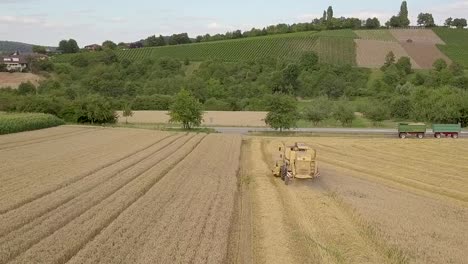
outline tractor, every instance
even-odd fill
[[[284,181],[287,186],[290,182],[295,179],[313,179],[319,177],[320,175],[318,168],[317,155],[317,151],[302,143],[295,143],[294,146],[287,146],[283,145],[279,146],[279,157],[276,158],[276,162],[275,167],[272,172],[274,176],[279,177]]]

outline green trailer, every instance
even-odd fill
[[[399,123],[398,128],[399,137],[403,139],[407,138],[409,136],[416,136],[422,140],[425,136],[427,131],[427,127],[426,124],[422,123]]]
[[[443,136],[447,137],[458,138],[460,133],[461,133],[462,127],[461,129],[461,124],[433,124],[432,127],[433,132],[435,137],[439,139]]]

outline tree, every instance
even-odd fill
[[[113,50],[117,48],[117,46],[114,42],[110,40],[107,40],[102,43],[102,48],[104,49],[108,49]]]
[[[326,119],[330,116],[331,109],[330,106],[330,101],[326,98],[322,97],[318,99],[313,101],[310,106],[306,108],[304,115],[305,119],[312,122],[317,127],[318,123]]]
[[[183,89],[177,94],[175,99],[172,105],[171,105],[169,114],[170,116],[170,122],[182,123],[184,129],[190,129],[195,126],[201,125],[203,113],[202,108],[202,104],[187,90]]]
[[[7,65],[3,63],[0,63],[0,72],[6,72],[7,70]]]
[[[316,52],[312,51],[310,52],[308,52],[302,55],[300,59],[300,65],[303,69],[307,70],[311,70],[315,68],[317,65],[319,61],[319,57]]]
[[[389,112],[386,106],[385,107],[383,103],[376,102],[369,105],[368,106],[364,113],[366,117],[372,121],[374,125],[383,121],[387,119],[389,114],[388,112]]]
[[[128,117],[132,117],[133,116],[133,112],[131,108],[130,104],[125,104],[123,111],[123,117],[127,118],[126,119],[126,124],[128,124]]]
[[[325,11],[323,11],[322,22],[325,22],[327,19],[327,11],[323,10]]]
[[[93,124],[98,123],[98,124],[111,123],[115,123],[117,119],[117,116],[109,101],[103,97],[96,95],[88,95],[88,96],[77,101],[76,100],[75,113],[75,118],[76,122],[83,123],[89,123]]]
[[[17,90],[17,93],[20,95],[35,94],[36,92],[36,86],[29,81],[28,82],[24,82],[20,84]]]
[[[402,72],[396,67],[397,66],[393,64],[387,68],[386,69],[384,73],[383,80],[385,83],[391,87],[395,87],[399,84],[402,79]]]
[[[451,27],[453,22],[453,18],[451,17],[450,17],[446,19],[444,25],[444,26],[449,27]]]
[[[417,22],[419,26],[432,27],[436,26],[434,20],[433,15],[429,13],[421,13],[418,15],[418,19]]]
[[[349,126],[356,117],[353,108],[346,102],[340,102],[335,108],[335,109],[332,116],[336,119],[336,120],[341,122],[343,126]]]
[[[459,29],[462,29],[466,27],[467,25],[467,20],[463,18],[457,18],[453,20],[452,25],[453,26],[454,26]]]
[[[36,45],[33,45],[32,49],[33,53],[46,54],[47,54],[47,51],[45,47]]]
[[[60,41],[59,45],[58,50],[65,54],[73,53],[77,53],[80,51],[79,47],[77,43],[74,39],[70,39],[67,41],[68,40],[64,40]]]
[[[330,22],[332,21],[334,13],[333,14],[333,10],[332,6],[329,6],[327,10],[327,21]]]
[[[459,63],[453,62],[449,67],[449,69],[455,77],[456,76],[460,76],[464,74],[464,70],[463,65],[462,67]]]
[[[392,16],[391,18],[386,24],[387,27],[407,27],[411,24],[410,23],[408,16],[408,11],[407,2],[405,1],[403,1],[400,8],[400,12],[399,12],[398,16]]]
[[[395,65],[400,71],[406,75],[411,74],[412,72],[412,66],[411,61],[409,57],[400,57],[400,58]]]
[[[393,98],[390,104],[390,113],[393,118],[402,119],[408,119],[409,115],[412,111],[412,103],[410,99],[406,95],[404,96],[400,96]]]
[[[156,46],[164,46],[166,45],[166,41],[164,37],[162,35],[158,35],[160,36],[158,37]]]
[[[295,99],[289,96],[283,95],[275,95],[272,99],[268,108],[269,113],[268,113],[266,118],[265,123],[274,129],[281,132],[285,129],[289,129],[295,126],[299,118],[299,114],[297,110],[297,105]]]
[[[392,65],[394,65],[396,60],[395,53],[394,55],[393,51],[390,51],[386,56],[384,65],[382,67],[382,71],[384,71],[389,67]]]
[[[433,65],[434,70],[438,71],[436,72],[441,72],[442,70],[447,69],[448,66],[446,61],[443,59],[439,59],[435,61]]]
[[[407,27],[410,25],[410,21],[408,17],[408,11],[407,2],[405,1],[403,1],[401,5],[400,12],[398,16],[400,21],[400,26],[403,27]]]
[[[401,27],[401,22],[399,17],[397,16],[392,16],[388,22],[386,22],[386,26],[389,27],[394,27],[392,28]]]
[[[369,18],[366,20],[365,27],[369,29],[375,29],[380,28],[381,24],[380,26],[380,20],[379,22],[378,18],[374,17],[375,18]]]

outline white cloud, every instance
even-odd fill
[[[209,23],[207,26],[208,29],[219,29],[224,27],[219,24],[220,23],[215,22],[211,22],[213,23]]]

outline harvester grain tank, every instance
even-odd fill
[[[273,174],[277,177],[281,177],[282,180],[284,180],[286,185],[288,185],[292,179],[313,179],[320,176],[319,170],[318,169],[317,154],[316,150],[311,148],[305,144],[296,142],[294,146],[287,146],[283,145],[279,146],[279,155],[276,161],[275,167],[273,170]]]

